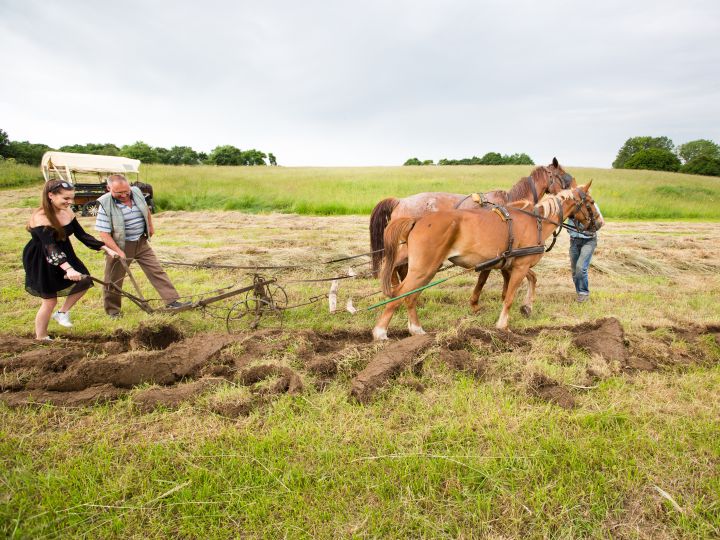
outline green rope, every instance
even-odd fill
[[[410,291],[398,296],[373,305],[368,307],[363,310],[368,311],[387,304],[415,293],[444,282],[450,279],[459,275],[464,272],[469,271],[466,269],[461,272],[436,281]]]

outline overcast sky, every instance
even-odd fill
[[[720,1],[609,0],[599,1],[374,0],[214,1],[0,0],[0,127],[13,139],[53,145],[111,142],[120,146],[141,140],[153,146],[188,145],[202,152],[223,144],[275,153],[281,166],[400,165],[410,156],[422,159],[462,158],[494,151],[507,154],[524,151],[538,163],[548,163],[555,155],[564,165],[609,167],[626,138],[639,135],[668,136],[677,144],[705,137],[720,143]]]

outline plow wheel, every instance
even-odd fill
[[[226,319],[226,326],[229,333],[234,333],[257,329],[261,327],[281,327],[283,319],[283,311],[264,298],[251,297],[233,305],[229,310]]]
[[[266,283],[261,277],[256,275],[254,281],[254,288],[248,292],[244,300],[235,304],[229,309],[226,319],[226,326],[229,333],[239,332],[258,329],[261,325],[267,327],[281,327],[283,322],[283,310],[288,306],[288,298],[284,288],[274,283]]]

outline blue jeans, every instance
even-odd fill
[[[587,239],[571,237],[569,251],[574,284],[577,294],[582,295],[589,295],[588,270],[592,255],[597,245],[597,237]]]

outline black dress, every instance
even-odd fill
[[[70,241],[70,235],[75,234],[76,238],[89,248],[95,250],[100,250],[104,243],[84,231],[75,217],[70,223],[64,226],[66,240],[56,240],[54,228],[47,226],[39,226],[29,229],[32,237],[23,250],[23,263],[26,275],[25,282],[25,289],[29,294],[43,298],[55,298],[81,292],[93,286],[92,280],[85,278],[77,282],[68,280],[64,277],[66,272],[59,266],[67,261],[74,269],[82,274],[89,275],[89,271],[76,255]]]

